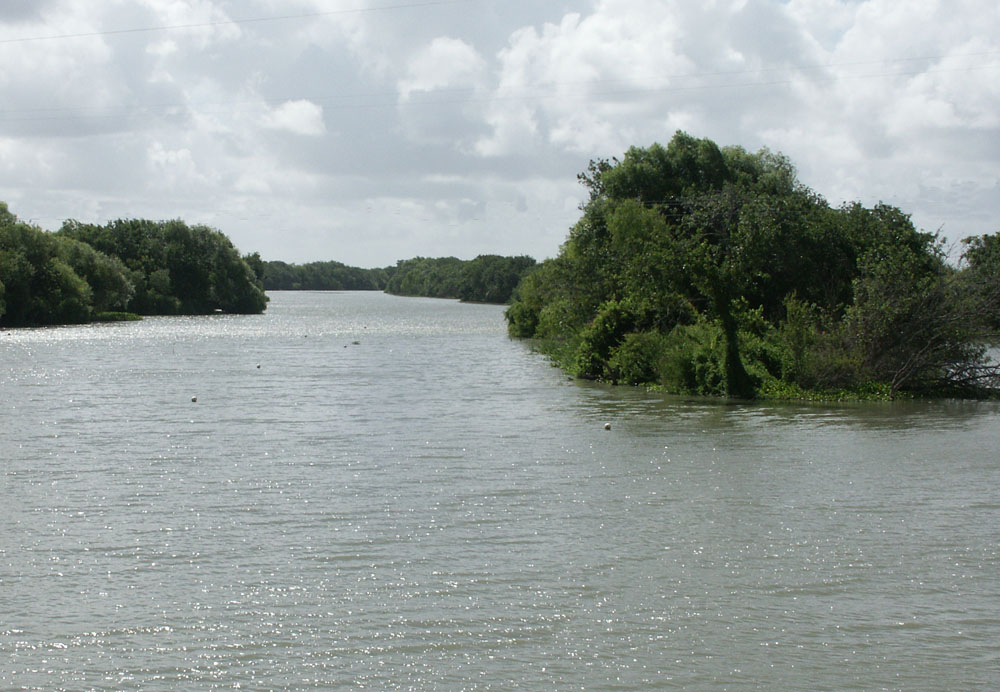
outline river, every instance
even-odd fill
[[[1000,689],[1000,404],[978,402],[910,402],[831,405],[749,404],[674,397],[571,380],[523,344],[506,338],[501,307],[363,293],[275,293],[265,315],[149,318],[143,322],[2,332],[0,343],[0,689],[5,690],[831,690]]]

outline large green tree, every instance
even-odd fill
[[[946,389],[972,380],[961,373],[990,374],[975,313],[988,303],[970,298],[969,281],[957,281],[933,235],[919,232],[902,211],[881,203],[870,209],[854,203],[835,209],[798,181],[791,162],[767,149],[755,153],[678,133],[666,145],[630,148],[621,160],[595,160],[579,178],[590,195],[558,256],[525,277],[507,314],[511,335],[534,337],[567,368],[578,376],[626,382],[654,382],[673,390],[747,397],[788,385],[816,388],[861,387],[873,381],[893,395],[903,390]],[[990,266],[991,240],[973,241],[967,254],[970,268]],[[988,285],[989,270],[978,269],[978,284]]]
[[[103,226],[67,221],[59,232],[60,236],[80,241],[108,255],[118,258],[128,270],[134,286],[134,292],[127,309],[142,314],[206,314],[217,310],[232,313],[259,313],[265,309],[267,300],[259,277],[224,234],[206,226],[189,226],[181,220],[161,221],[132,219],[113,221]]]
[[[0,324],[11,326],[79,323],[89,321],[93,312],[93,290],[86,280],[75,271],[58,238],[34,226],[19,221],[7,208],[5,204],[0,203],[0,281],[4,288],[3,295],[4,308],[0,313]],[[94,259],[98,262],[109,260],[103,257]]]

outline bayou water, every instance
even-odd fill
[[[0,690],[69,690],[943,690],[1000,688],[1000,407],[993,403],[948,402],[838,405],[740,404],[673,397],[570,380],[522,343],[506,338],[501,307],[367,293],[275,293],[265,315],[153,318],[136,323],[0,332]]]

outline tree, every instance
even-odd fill
[[[95,312],[120,311],[125,310],[134,292],[134,286],[130,280],[128,271],[121,261],[98,251],[86,244],[67,237],[59,237],[58,242],[58,254],[79,276],[85,280],[92,290],[92,307]]]
[[[242,313],[260,313],[266,308],[267,299],[258,276],[225,235],[207,226],[189,226],[181,220],[161,221],[133,219],[112,221],[103,227],[67,221],[57,235],[85,243],[105,254],[115,257],[127,270],[134,291],[126,309],[142,314],[206,314],[215,311]]]
[[[982,346],[990,337],[976,313],[990,310],[994,333],[1000,321],[1000,236],[970,241],[963,272],[948,267],[933,235],[916,231],[906,213],[883,203],[869,209],[854,203],[835,209],[798,181],[790,160],[767,149],[754,153],[677,133],[666,146],[631,147],[621,160],[596,160],[578,177],[590,194],[558,255],[524,277],[506,314],[512,336],[533,338],[571,372],[582,377],[633,382],[643,378],[675,391],[750,397],[762,391],[790,391],[787,386],[863,388],[873,380],[893,396],[904,389],[926,391],[994,386]]]
[[[1000,331],[1000,232],[989,235],[968,237],[962,241],[966,246],[962,256],[963,260],[966,264],[963,279],[967,282],[969,290],[976,296],[980,303],[980,313],[986,327],[995,333]]]
[[[496,255],[481,255],[470,261],[464,261],[454,257],[436,258],[420,257],[399,261],[386,282],[385,291],[392,294],[444,298],[457,298],[466,301],[497,303],[501,304],[509,302],[514,289],[523,276],[534,266],[535,260],[527,256],[503,257]]]
[[[4,284],[5,311],[0,318],[4,326],[19,326],[86,322],[91,316],[93,292],[87,282],[74,272],[73,268],[59,256],[59,245],[56,238],[38,228],[18,221],[4,206],[0,210],[0,283]]]
[[[498,255],[481,255],[465,264],[458,298],[465,301],[504,304],[510,301],[512,293],[525,272],[535,264],[535,259],[526,256],[512,257],[502,257]]]

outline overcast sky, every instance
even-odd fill
[[[240,250],[292,262],[336,260],[360,267],[383,266],[418,255],[470,258],[485,253],[555,256],[586,194],[575,179],[591,158],[619,156],[630,146],[667,142],[676,130],[755,151],[764,146],[790,156],[804,182],[832,203],[886,201],[911,214],[918,227],[956,239],[1000,230],[1000,5],[994,0],[76,0],[1,0],[0,5],[0,196],[19,217],[55,231],[65,219],[102,223],[117,218],[176,218],[212,226],[229,235]]]

